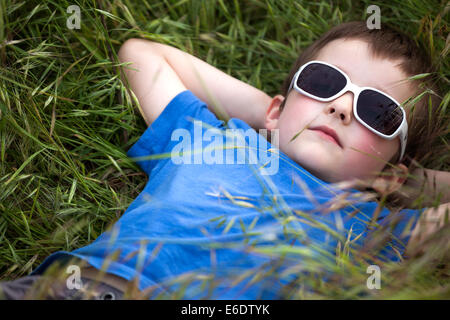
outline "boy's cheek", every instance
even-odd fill
[[[348,161],[347,160],[348,165],[361,170],[366,170],[370,171],[375,170],[381,170],[389,159],[386,159],[386,150],[369,138],[367,138],[366,142],[362,141],[359,143],[351,145],[348,150],[349,154]]]
[[[297,93],[297,96],[289,97],[289,100],[286,104],[284,109],[281,114],[280,118],[284,118],[282,122],[290,124],[296,126],[297,129],[303,125],[307,124],[316,118],[320,113],[323,108],[323,103]]]

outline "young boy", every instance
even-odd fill
[[[283,272],[302,263],[307,272],[308,263],[335,254],[337,243],[360,246],[367,235],[392,223],[395,227],[390,232],[390,248],[383,248],[379,258],[398,259],[396,252],[404,253],[406,242],[412,251],[426,236],[442,227],[448,204],[421,212],[413,210],[388,211],[359,191],[371,188],[384,196],[400,190],[406,179],[409,167],[400,161],[416,156],[411,137],[416,137],[418,124],[410,108],[403,108],[400,104],[416,93],[419,86],[405,78],[427,71],[428,66],[410,40],[385,27],[379,30],[368,30],[363,22],[341,24],[326,33],[299,57],[285,82],[282,94],[272,98],[261,91],[231,77],[200,60],[175,48],[145,40],[131,39],[123,44],[119,53],[120,62],[133,62],[129,67],[123,67],[124,80],[136,96],[148,128],[128,152],[149,176],[147,185],[114,226],[89,245],[71,252],[57,252],[45,260],[24,284],[24,292],[45,270],[81,266],[81,278],[86,287],[100,278],[100,285],[93,295],[97,298],[119,298],[135,284],[140,291],[129,297],[169,297],[227,299],[263,299],[280,298],[280,285],[295,279],[295,273]],[[450,201],[447,189],[449,174],[430,171],[415,171],[432,173],[444,192],[444,202]],[[69,290],[63,280],[52,297],[75,297],[80,290]],[[3,285],[7,298],[21,298],[13,281]],[[271,144],[249,127],[270,131]],[[235,140],[237,132],[245,132],[245,137]],[[402,232],[406,225],[410,231],[406,237]],[[302,248],[290,255],[289,248]],[[409,189],[405,189],[411,198],[416,194]],[[419,216],[424,218],[424,223],[417,223]],[[232,151],[226,150],[232,139]],[[410,182],[413,189],[420,183]]]

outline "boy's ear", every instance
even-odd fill
[[[281,95],[275,95],[277,96],[273,97],[269,106],[266,111],[265,122],[265,126],[268,131],[272,130],[276,128],[277,128],[278,121],[281,114],[281,110],[280,107],[285,98]]]
[[[379,194],[384,195],[390,194],[398,190],[403,184],[407,180],[408,172],[408,168],[404,164],[401,163],[394,166],[396,167],[388,167],[387,169],[383,170],[381,174],[374,180],[372,184],[372,188],[378,192]]]

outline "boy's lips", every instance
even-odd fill
[[[315,127],[311,127],[308,129],[313,130],[315,130],[320,131],[333,139],[335,143],[339,145],[342,149],[342,146],[338,136],[334,130],[326,126],[319,126]]]

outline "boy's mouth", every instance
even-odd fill
[[[308,129],[319,131],[327,136],[327,138],[329,138],[342,148],[342,145],[340,141],[338,136],[334,130],[326,126],[319,126],[317,127],[311,127]]]

